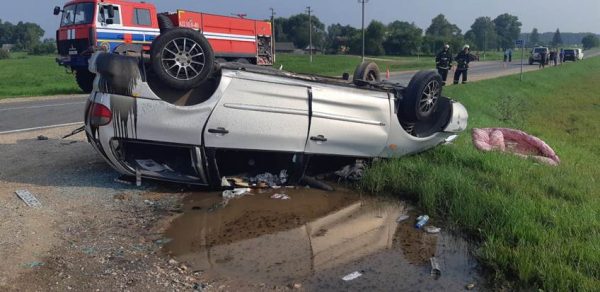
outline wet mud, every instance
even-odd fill
[[[185,198],[183,213],[172,222],[165,235],[170,241],[164,248],[165,252],[196,270],[221,277],[271,285],[288,285],[299,282],[304,290],[372,290],[397,291],[401,290],[420,291],[442,290],[451,291],[464,290],[467,284],[474,283],[481,288],[481,281],[475,259],[471,256],[468,243],[443,230],[437,234],[430,234],[414,227],[417,213],[402,201],[362,197],[349,190],[328,192],[312,189],[279,189],[259,191],[227,201],[223,200],[220,193],[203,193],[191,194]],[[441,269],[441,277],[431,275],[430,257],[436,257]],[[356,271],[361,272],[361,277],[345,282],[342,277]],[[289,200],[270,198],[277,193],[284,193],[289,196]],[[399,217],[405,214],[411,215],[409,219],[397,223]]]

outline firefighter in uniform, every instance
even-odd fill
[[[448,72],[451,69],[452,65],[452,55],[449,49],[449,45],[447,44],[446,44],[441,52],[438,53],[436,57],[436,67],[438,71],[442,78],[442,82],[444,86],[446,83]]]
[[[463,84],[467,83],[467,75],[469,67],[469,63],[474,60],[475,60],[475,56],[469,53],[470,48],[469,45],[465,45],[460,53],[454,58],[457,63],[457,67],[454,76],[454,84],[458,84],[462,74],[462,82]]]

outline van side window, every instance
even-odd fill
[[[150,11],[147,9],[140,9],[136,8],[135,11],[135,24],[140,25],[147,26],[151,26],[152,24],[150,15]]]
[[[98,11],[98,22],[103,23],[107,22],[106,21],[109,17],[108,13],[108,9],[104,8],[104,6],[100,6],[99,10]],[[117,25],[121,24],[121,20],[119,7],[117,6],[113,6],[114,8],[114,13],[113,24]]]

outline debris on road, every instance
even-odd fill
[[[69,134],[62,137],[62,139],[66,139],[67,138],[75,135],[79,133],[84,131],[85,130],[85,126],[82,126],[74,130]]]
[[[308,176],[303,176],[300,180],[299,182],[310,187],[319,189],[327,191],[335,191],[335,189],[329,185],[316,179],[316,178]]]
[[[45,264],[44,262],[34,261],[26,264],[23,265],[26,267],[31,268],[35,268],[44,266]]]
[[[438,262],[436,257],[432,257],[430,258],[431,268],[431,275],[439,277],[441,274],[441,270]]]
[[[468,290],[473,290],[475,287],[475,283],[470,283],[468,284],[464,287]]]
[[[346,281],[350,281],[355,279],[363,275],[361,272],[357,271],[354,272],[349,274],[343,277],[342,280]]]
[[[135,182],[135,177],[126,175],[122,175],[117,178],[114,179],[115,182],[128,185],[133,185]]]
[[[399,223],[406,220],[410,218],[410,216],[405,214],[406,215],[402,215],[397,218],[396,222]]]
[[[49,140],[49,138],[47,136],[41,135],[36,138],[39,140]]]
[[[355,164],[353,165],[347,165],[345,166],[341,169],[335,172],[335,174],[344,180],[357,181],[361,179],[362,179],[364,171],[366,168],[365,162],[362,160],[357,160]]]
[[[16,193],[18,197],[22,200],[30,207],[36,208],[40,208],[41,204],[37,198],[27,190],[18,190],[14,193]]]
[[[427,225],[428,219],[429,221],[429,216],[427,215],[422,215],[418,217],[417,218],[417,223],[415,225],[416,228],[418,229],[422,228],[426,223]]]
[[[270,197],[273,199],[287,200],[291,199],[288,195],[284,194],[277,193],[273,195]]]
[[[234,199],[232,198],[240,197],[244,195],[248,194],[252,191],[251,190],[250,188],[236,188],[232,190],[227,190],[223,191],[222,196],[225,200]]]
[[[433,226],[429,225],[431,226],[427,226],[424,228],[425,232],[432,234],[436,234],[440,232],[441,230],[441,228]]]
[[[227,179],[228,178],[224,177],[221,180],[221,187],[231,187],[231,185]]]

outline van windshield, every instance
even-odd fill
[[[534,51],[534,53],[539,53],[546,52],[546,48],[535,48]]]
[[[64,7],[61,22],[61,26],[77,25],[82,24],[89,24],[93,22],[94,12],[95,7],[94,3],[80,3],[69,5]]]

